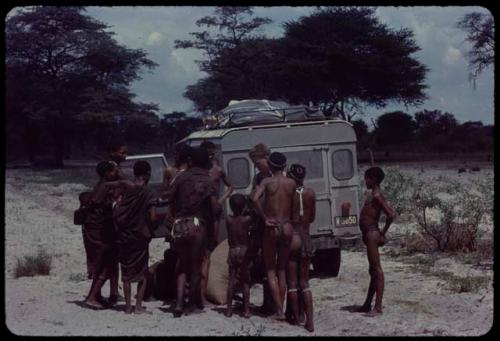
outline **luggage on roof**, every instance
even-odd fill
[[[304,105],[297,105],[293,106],[283,101],[257,100],[252,99],[238,101],[234,100],[230,101],[228,106],[216,114],[219,129],[220,127],[230,127],[251,125],[268,124],[286,122],[296,122],[312,120],[322,120],[326,118],[321,111],[317,109],[310,108]]]

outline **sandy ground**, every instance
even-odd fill
[[[493,324],[493,307],[492,268],[466,265],[453,258],[441,255],[432,271],[450,271],[460,276],[489,276],[490,280],[486,287],[476,292],[456,293],[448,289],[444,280],[419,271],[412,265],[384,254],[389,247],[382,248],[382,260],[385,276],[384,316],[373,318],[350,312],[350,306],[364,302],[369,280],[367,271],[368,265],[363,246],[357,251],[342,251],[342,263],[339,276],[335,278],[311,278],[310,283],[314,300],[315,332],[309,333],[302,328],[255,315],[246,320],[237,314],[227,319],[223,314],[224,306],[209,305],[202,313],[174,319],[169,306],[160,301],[144,302],[153,315],[125,315],[122,302],[114,310],[92,311],[81,306],[91,283],[84,276],[86,269],[81,227],[72,224],[72,212],[78,206],[77,194],[86,189],[85,185],[65,183],[55,185],[43,183],[51,173],[26,170],[7,170],[5,200],[6,219],[5,262],[6,324],[10,331],[19,335],[59,336],[63,335],[104,336],[120,335],[155,336],[192,335],[202,336],[259,335],[280,336],[311,335],[352,336],[399,336],[430,335],[477,336],[487,333]],[[54,257],[50,276],[24,277],[14,279],[13,275],[17,257],[35,253],[38,247],[47,249]],[[161,239],[154,239],[150,245],[151,264],[160,259],[167,244]],[[398,223],[388,232],[393,240],[409,228],[407,223]],[[251,291],[251,304],[260,305],[262,297],[261,285],[255,285]],[[457,171],[442,169],[434,172],[448,172],[452,177]],[[102,293],[108,294],[108,284]]]

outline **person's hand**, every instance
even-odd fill
[[[279,224],[275,219],[271,219],[267,218],[265,220],[265,225],[268,226],[278,226]]]
[[[208,240],[208,244],[207,247],[210,252],[211,252],[216,248],[217,244],[217,242],[215,238],[211,238]]]

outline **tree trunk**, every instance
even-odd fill
[[[60,136],[56,136],[55,149],[55,160],[54,167],[57,168],[64,168],[64,161],[63,163],[64,155],[64,138]]]
[[[26,147],[27,149],[28,159],[31,165],[33,165],[36,159],[36,152],[37,132],[36,128],[32,127],[31,123],[29,122],[28,121],[27,126],[25,131],[26,137]]]
[[[65,133],[64,126],[59,118],[54,125],[54,131],[53,135],[54,141],[54,168],[64,168],[64,164],[63,159],[64,161],[65,143]]]

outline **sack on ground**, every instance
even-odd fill
[[[207,294],[206,292],[207,299],[214,303],[219,305],[226,304],[227,300],[227,290],[229,278],[229,274],[227,260],[228,252],[229,248],[227,238],[217,246],[211,254],[210,259],[209,276],[207,286]]]

